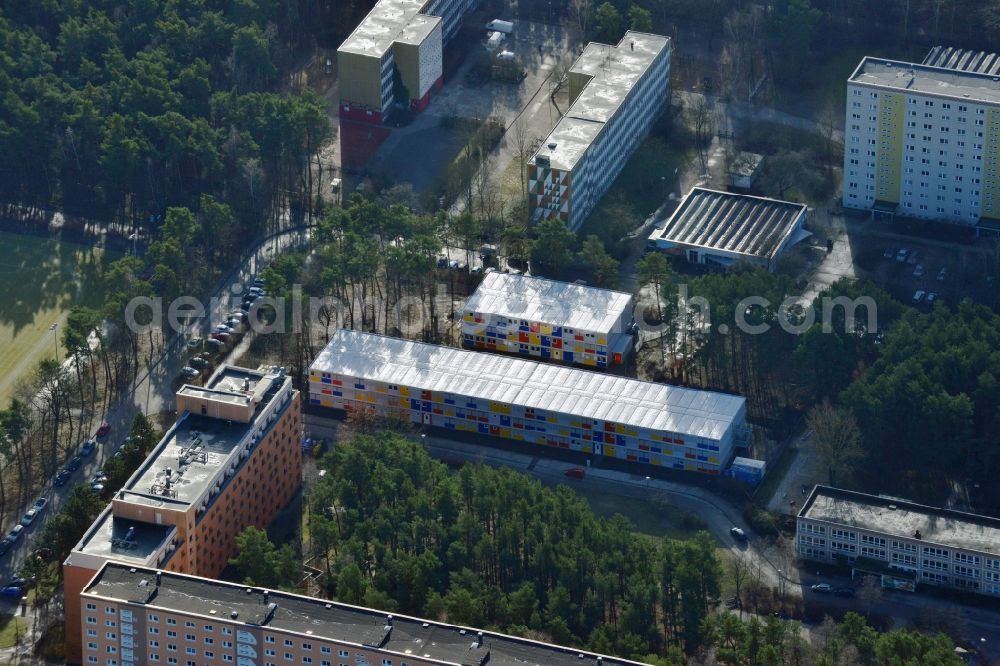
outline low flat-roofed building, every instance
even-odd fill
[[[744,397],[640,381],[629,378],[495,354],[485,354],[355,331],[338,330],[311,365],[309,377],[310,406],[363,413],[436,427],[581,452],[590,455],[716,475],[730,462],[734,447],[744,443],[748,435]]]
[[[301,418],[298,395],[282,368],[254,370],[224,365],[203,386],[185,385],[177,391],[178,419],[122,489],[114,494],[110,504],[81,539],[64,562],[68,659],[78,664],[81,657],[79,605],[72,600],[107,560],[208,576],[219,576],[235,549],[235,538],[247,526],[265,527],[298,490],[301,480]]]
[[[743,151],[735,157],[727,169],[728,187],[745,191],[751,190],[760,172],[760,168],[764,159],[763,155],[751,152]]]
[[[577,230],[602,197],[665,108],[668,100],[671,43],[669,37],[629,30],[616,46],[591,42],[567,73],[570,107],[529,161],[527,177],[532,219],[560,219],[572,230]]]
[[[936,46],[929,51],[922,64],[926,66],[946,68],[995,76],[1000,75],[1000,55],[994,53],[954,47]]]
[[[895,498],[874,495],[817,485],[798,513],[796,547],[801,558],[825,562],[852,565],[856,571],[881,575],[885,584],[906,589],[905,581],[952,588],[1000,597],[1000,519],[957,511],[927,506]]]
[[[638,662],[496,633],[283,592],[109,562],[88,584],[78,603],[103,627],[105,618],[114,617],[119,624],[116,632],[97,631],[97,636],[85,637],[89,654],[102,658],[113,652],[120,663],[167,663],[169,657],[180,655],[168,649],[168,640],[148,641],[153,629],[165,636],[168,625],[177,627],[178,634],[194,636],[185,642],[187,652],[180,656],[200,665],[231,663],[278,663],[278,656],[255,661],[251,655],[262,655],[267,644],[280,650],[282,660],[296,664],[390,664],[404,666],[641,666]]]
[[[804,228],[807,218],[807,206],[801,204],[754,196],[719,191],[696,187],[691,190],[671,216],[664,222],[657,223],[649,238],[648,248],[683,257],[689,262],[727,268],[739,262],[747,262],[773,271],[778,257],[789,247],[809,235]]]
[[[627,361],[632,352],[634,339],[631,333],[634,303],[632,294],[529,276],[493,272],[486,275],[478,288],[465,302],[463,309],[463,346],[470,349],[504,352],[602,368],[619,366]]]

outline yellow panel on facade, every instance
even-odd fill
[[[500,434],[501,436],[506,438],[510,438],[511,434],[511,429],[509,428],[501,428],[500,430]]]
[[[540,331],[539,332],[543,335],[551,335],[552,329],[550,324],[541,323],[539,327]]]
[[[719,459],[716,457],[709,457],[709,462],[712,463],[717,464],[719,463]]]
[[[310,381],[320,382],[320,376],[316,374],[310,374],[309,377]]]
[[[585,346],[581,343],[575,343],[574,346],[574,352],[583,352]]]
[[[596,343],[599,345],[605,345],[608,343],[607,342],[606,338],[600,338],[600,337],[596,339]]]
[[[652,464],[657,466],[661,465],[661,461],[659,456],[651,456],[650,460]]]
[[[530,344],[536,345],[540,345],[541,343],[540,335],[536,333],[529,333],[529,340]]]
[[[475,321],[475,319],[473,315],[466,315],[463,317],[463,321],[467,322],[471,322],[470,323]]]
[[[332,407],[333,403],[332,399],[328,398],[321,398],[321,404],[324,406],[328,407]]]
[[[376,392],[384,394],[385,392],[386,394],[386,388],[383,386],[376,386],[375,388]]]
[[[876,152],[878,168],[876,175],[876,200],[899,203],[901,186],[902,154],[904,139],[904,122],[906,98],[903,94],[882,92],[879,101],[879,121],[876,138]]]
[[[615,447],[610,445],[605,445],[604,450],[605,455],[612,458],[616,457],[615,453]]]
[[[409,397],[410,395],[410,390],[408,387],[404,386],[400,386],[399,388],[399,392],[401,396],[404,396]]]
[[[620,424],[616,424],[615,427],[615,432],[618,434],[624,434],[625,429],[624,425]]]
[[[588,445],[582,445],[580,449],[581,452],[589,454],[592,452],[592,448]]]

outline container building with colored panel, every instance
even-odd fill
[[[880,577],[884,586],[914,591],[925,585],[949,588],[996,597],[1000,596],[1000,519],[919,504],[896,498],[844,490],[820,485],[815,487],[798,514],[796,544],[798,555],[804,559],[851,566],[856,574],[872,574]]]
[[[922,64],[865,57],[847,81],[843,193],[843,206],[872,212],[872,216],[921,218],[1000,232],[1000,182],[998,148],[1000,141],[1000,82],[989,53],[971,57],[936,48]]]
[[[619,366],[628,360],[633,350],[634,338],[631,333],[634,303],[632,294],[527,276],[493,272],[486,275],[478,288],[466,301],[463,307],[463,346],[470,349],[511,353],[600,368]]]
[[[347,119],[381,124],[397,105],[407,105],[411,111],[418,112],[426,108],[432,94],[440,90],[443,83],[443,46],[457,31],[465,14],[476,6],[478,0],[380,0],[338,49],[340,116]],[[404,89],[409,99],[397,99]]]
[[[211,577],[219,576],[236,550],[236,536],[247,526],[265,528],[298,491],[301,481],[301,417],[299,395],[282,369],[266,368],[255,370],[222,365],[204,386],[185,385],[176,394],[177,421],[75,546],[64,562],[67,662],[80,664],[84,651],[81,636],[97,627],[81,623],[79,594],[102,566],[109,561]]]
[[[627,161],[666,107],[668,103],[671,42],[669,37],[629,30],[617,46],[591,42],[568,72],[570,107],[528,163],[527,178],[532,220],[559,219],[574,231],[579,228],[621,171]]]
[[[339,329],[311,365],[309,376],[309,402],[312,407],[372,414],[465,433],[471,433],[660,467],[718,475],[730,461],[735,446],[745,445],[748,435],[744,397],[652,383],[590,371],[493,354],[487,354]]]
[[[90,581],[78,602],[94,633],[86,636],[88,663],[120,666],[185,664],[189,666],[272,666],[279,664],[323,666],[628,666],[642,666],[639,662],[472,628],[445,624],[433,619],[423,619],[296,594],[164,571],[153,568],[109,563]],[[107,619],[115,622],[115,630],[106,625]]]

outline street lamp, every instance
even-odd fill
[[[60,359],[59,358],[59,348],[57,334],[58,323],[53,323],[49,328],[50,331],[52,331],[53,335],[55,354],[56,360]]]

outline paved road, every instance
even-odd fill
[[[86,458],[82,467],[74,473],[68,483],[61,487],[54,487],[49,479],[38,494],[49,498],[49,504],[41,518],[35,520],[16,545],[0,562],[0,576],[7,578],[17,572],[28,553],[37,546],[33,541],[48,518],[59,510],[75,484],[88,482],[102,467],[104,463],[120,446],[129,429],[134,416],[140,412],[151,415],[170,409],[173,403],[179,370],[186,364],[189,354],[183,344],[192,335],[203,335],[228,311],[239,305],[241,297],[233,292],[233,285],[245,285],[250,278],[264,268],[277,253],[301,243],[308,238],[308,229],[296,228],[267,239],[248,251],[245,259],[218,283],[208,298],[203,299],[210,316],[190,325],[185,332],[174,339],[136,380],[128,397],[119,402],[104,417],[112,426],[111,434],[99,442],[97,451]],[[7,531],[18,521],[27,507],[23,507],[15,516],[11,516]]]

